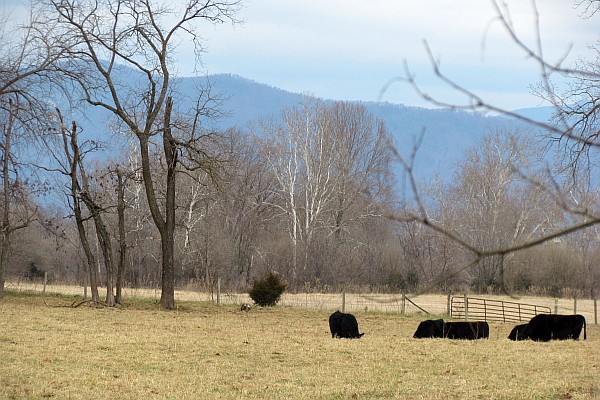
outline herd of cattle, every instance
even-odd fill
[[[583,328],[584,340],[587,339],[585,318],[581,315],[538,314],[527,323],[515,326],[508,337],[512,340],[525,340],[530,339],[534,341],[566,340],[571,339],[578,340]],[[454,322],[446,322],[442,319],[426,320],[421,322],[414,334],[413,338],[440,338],[473,340],[489,337],[490,328],[487,322],[481,321],[468,322],[464,321]],[[329,324],[332,338],[361,338],[365,333],[359,333],[358,322],[354,315],[343,313],[338,310],[329,316]]]

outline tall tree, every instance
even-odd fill
[[[285,111],[282,116],[283,124],[271,122],[263,124],[264,136],[264,156],[276,177],[278,185],[274,193],[273,205],[279,209],[288,221],[288,229],[292,244],[292,284],[296,283],[298,272],[307,272],[310,250],[318,233],[339,236],[349,221],[372,216],[384,190],[389,172],[389,153],[387,133],[382,123],[370,116],[362,106],[345,103],[326,104],[318,99],[306,98],[301,107]],[[353,205],[356,209],[351,217],[348,212]]]
[[[119,257],[116,278],[116,288],[115,303],[122,304],[122,290],[124,282],[124,278],[126,259],[126,253],[127,249],[125,225],[125,211],[126,207],[125,196],[125,185],[126,175],[121,167],[118,166],[114,169],[117,176],[117,204],[118,226],[119,248]]]
[[[484,249],[494,249],[510,247],[527,239],[538,236],[542,232],[552,227],[551,220],[558,217],[561,213],[552,213],[550,207],[541,212],[541,205],[547,206],[547,197],[539,187],[531,184],[525,177],[525,171],[533,171],[541,156],[541,149],[529,139],[519,132],[507,132],[500,131],[491,133],[466,152],[464,161],[460,165],[451,185],[445,189],[445,201],[440,206],[441,214],[437,217],[456,234]],[[498,255],[480,259],[469,272],[469,284],[477,290],[482,291],[491,288],[498,289],[504,285],[503,277],[505,262],[504,256]]]
[[[239,0],[214,1],[187,0],[178,6],[173,3],[168,5],[150,0],[105,0],[90,2],[83,0],[60,1],[56,0],[43,0],[39,4],[49,21],[57,21],[57,28],[69,36],[72,42],[79,44],[71,49],[69,61],[61,64],[62,72],[77,84],[89,104],[106,109],[114,115],[126,130],[135,136],[139,145],[142,173],[148,203],[154,223],[160,234],[162,255],[161,306],[165,309],[174,309],[174,248],[176,173],[180,163],[179,153],[187,150],[193,154],[200,168],[210,170],[215,168],[208,157],[197,159],[205,154],[198,150],[201,124],[191,123],[192,129],[179,130],[175,124],[173,103],[172,70],[176,46],[186,35],[194,44],[198,60],[202,50],[198,28],[200,21],[214,23],[235,22],[234,16],[240,4]],[[150,147],[160,144],[167,167],[166,179],[163,183],[166,197],[163,203],[157,196],[156,181],[150,160]],[[206,101],[198,101],[189,118],[196,121],[210,110]]]
[[[52,22],[47,26],[48,30],[45,35],[40,34],[41,26],[33,13],[23,25],[16,26],[4,15],[0,15],[0,119],[2,158],[2,204],[3,208],[0,238],[2,242],[0,246],[0,299],[4,293],[5,277],[10,251],[10,235],[16,230],[28,227],[32,215],[26,207],[25,214],[19,215],[14,208],[19,193],[24,193],[23,183],[17,177],[27,160],[17,160],[17,146],[25,142],[24,137],[44,130],[37,127],[43,118],[37,118],[45,113],[45,104],[39,101],[41,92],[47,95],[49,84],[54,78],[53,72],[56,61],[60,59],[69,43],[51,30]]]
[[[0,298],[4,297],[4,289],[11,248],[11,237],[13,232],[28,227],[33,216],[28,203],[27,195],[24,195],[26,190],[17,178],[12,175],[12,167],[14,163],[12,146],[12,142],[14,138],[15,122],[17,118],[18,108],[9,97],[7,110],[0,115],[6,115],[7,119],[6,123],[0,124],[1,133],[0,140],[2,141],[0,149],[2,166],[0,171],[2,178],[0,189],[2,193],[2,201],[0,205],[2,212],[0,223]]]
[[[85,221],[82,208],[81,188],[78,169],[79,170],[83,164],[80,148],[78,140],[77,124],[73,121],[70,132],[67,128],[63,120],[62,114],[58,111],[60,127],[60,138],[62,141],[64,155],[67,163],[62,162],[59,157],[55,157],[58,162],[61,166],[60,172],[69,177],[68,189],[69,187],[68,195],[72,201],[71,206],[73,210],[80,242],[86,257],[92,300],[95,304],[99,302],[98,281],[98,275],[96,265],[96,257],[91,248],[85,225]]]

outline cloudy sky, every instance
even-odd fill
[[[433,78],[431,67],[423,42],[427,42],[447,74],[496,104],[510,109],[539,105],[539,100],[529,94],[531,85],[536,83],[538,70],[510,41],[499,23],[494,22],[495,14],[491,1],[486,0],[247,0],[239,16],[246,22],[236,27],[219,26],[207,33],[208,51],[204,58],[206,70],[210,73],[229,72],[295,92],[305,92],[327,98],[347,100],[377,100],[381,88],[392,78],[404,75],[404,64],[407,64],[425,90],[449,100],[463,101]],[[580,17],[581,11],[573,7],[574,0],[537,0],[545,54],[551,60],[558,60],[570,50],[570,61],[589,54],[587,45],[599,40],[598,17],[586,20]],[[534,15],[531,2],[527,0],[508,0],[516,30],[530,43],[534,43]],[[425,105],[408,85],[399,83],[391,86],[383,96],[383,100],[411,105]]]
[[[423,42],[427,42],[447,75],[499,106],[510,109],[539,105],[539,100],[528,93],[537,80],[538,69],[510,40],[498,22],[494,22],[495,12],[490,0],[244,0],[238,18],[245,22],[237,25],[206,25],[203,30],[208,52],[204,55],[202,73],[231,73],[294,92],[307,93],[330,99],[374,101],[389,79],[404,75],[404,64],[408,65],[424,90],[445,100],[459,102],[463,100],[433,77],[431,66]],[[566,54],[571,62],[590,54],[587,46],[599,40],[598,17],[588,19],[580,18],[581,10],[574,7],[575,0],[537,0],[545,56],[551,60],[558,60]],[[534,15],[531,0],[507,0],[516,30],[529,43],[534,44]],[[409,105],[427,106],[407,84],[395,83],[386,91],[381,100]],[[194,68],[189,47],[184,42],[180,47],[178,69],[180,75],[192,75]],[[27,0],[4,0],[6,9]]]

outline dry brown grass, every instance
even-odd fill
[[[600,397],[600,327],[588,325],[588,340],[542,343],[509,341],[506,337],[513,325],[492,323],[491,339],[478,341],[418,340],[411,337],[421,318],[374,312],[354,312],[365,335],[361,340],[340,340],[330,338],[327,321],[329,310],[286,307],[254,308],[248,313],[240,312],[237,306],[218,306],[208,303],[180,301],[177,312],[161,312],[154,300],[133,300],[124,308],[118,310],[56,307],[71,304],[72,299],[61,296],[33,296],[11,293],[0,303],[0,398],[31,399],[49,398],[66,399],[92,399],[109,397],[123,399],[347,399],[397,398],[418,399],[587,399]]]

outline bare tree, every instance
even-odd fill
[[[540,17],[535,0],[531,1],[533,12],[532,23],[538,38],[531,47],[520,37],[513,24],[509,5],[504,1],[492,0],[491,4],[496,13],[496,18],[516,47],[538,66],[540,79],[536,92],[554,107],[556,118],[552,121],[537,121],[494,105],[446,75],[427,44],[426,48],[435,75],[452,89],[466,98],[465,104],[449,104],[430,95],[421,88],[407,65],[404,77],[393,79],[383,87],[382,94],[390,84],[399,81],[407,82],[425,99],[435,105],[452,109],[500,113],[546,131],[559,143],[565,143],[570,152],[567,165],[576,170],[585,161],[591,159],[591,153],[597,154],[600,145],[597,118],[600,104],[597,83],[600,76],[598,67],[599,59],[583,61],[572,67],[566,66],[563,59],[555,61],[545,59],[540,31]],[[600,214],[595,207],[580,207],[569,195],[569,187],[559,180],[559,172],[549,173],[549,179],[542,180],[535,176],[524,177],[532,187],[537,187],[544,191],[567,216],[564,224],[556,224],[552,230],[538,230],[535,235],[526,235],[517,240],[511,240],[487,245],[449,228],[431,215],[410,169],[410,161],[399,159],[407,168],[415,195],[416,211],[407,210],[402,214],[389,214],[390,218],[400,221],[413,221],[422,224],[447,237],[470,254],[470,259],[461,266],[460,270],[468,270],[487,259],[499,258],[501,266],[508,255],[546,243],[595,226],[600,223]],[[572,83],[570,92],[559,94],[552,80],[558,75]],[[596,16],[598,4],[597,0],[577,1],[578,6],[584,6],[588,17]]]
[[[201,127],[194,122],[192,131],[179,131],[174,124],[171,76],[174,49],[185,35],[194,42],[198,58],[202,49],[197,25],[202,21],[214,23],[235,22],[233,17],[239,6],[239,1],[211,1],[189,0],[178,8],[174,5],[161,5],[150,0],[125,0],[96,2],[46,0],[39,3],[49,20],[57,21],[58,28],[78,44],[72,48],[69,61],[61,65],[63,73],[79,86],[89,104],[106,109],[113,114],[138,141],[146,196],[153,221],[161,236],[162,263],[161,306],[165,309],[174,309],[174,243],[176,174],[180,161],[180,153],[186,149],[198,156],[198,137]],[[163,204],[157,197],[156,180],[152,172],[149,153],[153,139],[161,143],[167,170],[165,186],[166,197]],[[195,109],[190,117],[195,120],[206,113],[206,102],[198,102],[199,108]],[[208,157],[200,160],[200,167],[210,170],[215,168]],[[137,83],[126,88],[123,73],[134,77]],[[123,65],[131,69],[123,72]]]
[[[17,160],[16,149],[22,143],[25,136],[37,131],[39,121],[36,116],[44,113],[45,105],[38,100],[41,92],[49,93],[43,86],[53,81],[56,61],[61,58],[68,43],[64,41],[50,29],[46,35],[40,35],[40,24],[33,12],[24,25],[17,27],[8,23],[8,16],[0,15],[0,124],[2,131],[2,174],[3,208],[0,241],[0,298],[4,295],[5,276],[11,244],[10,237],[12,232],[27,227],[32,219],[32,210],[27,207],[16,213],[18,193],[23,194],[25,189],[18,176],[27,160]]]
[[[124,277],[126,262],[126,253],[127,249],[125,225],[125,211],[126,207],[125,196],[126,175],[123,170],[118,165],[115,170],[117,177],[117,194],[118,200],[117,204],[118,224],[119,252],[119,257],[115,284],[116,288],[115,302],[118,304],[122,304],[122,290],[124,283]]]
[[[444,190],[444,200],[440,207],[440,221],[457,235],[485,249],[493,249],[510,247],[536,236],[556,226],[551,222],[561,214],[557,212],[553,213],[546,196],[538,185],[532,185],[524,175],[524,170],[533,175],[535,165],[540,159],[542,150],[520,132],[492,132],[466,152],[466,157],[456,173],[452,184]],[[487,257],[479,261],[469,272],[469,284],[478,291],[493,290],[503,287],[504,266],[509,263],[508,256],[499,255]]]
[[[269,225],[273,218],[275,210],[268,205],[273,195],[276,182],[274,176],[262,158],[260,148],[254,141],[240,132],[229,130],[229,147],[227,152],[233,156],[226,173],[228,186],[222,193],[222,200],[218,205],[218,211],[231,244],[232,262],[239,284],[245,289],[249,286],[254,267],[255,258],[259,258],[263,247],[261,243],[264,239],[260,232],[268,232]]]
[[[58,110],[58,115],[60,127],[60,138],[62,141],[64,155],[67,163],[62,162],[59,157],[55,157],[61,167],[60,172],[69,177],[69,196],[72,202],[71,207],[73,211],[75,219],[80,242],[86,257],[92,300],[95,304],[99,302],[98,283],[98,276],[96,268],[96,257],[91,248],[85,225],[85,219],[82,208],[82,200],[80,194],[82,190],[80,185],[79,170],[83,164],[83,157],[78,140],[77,124],[73,121],[70,132],[67,128],[63,120],[62,114]]]
[[[345,102],[337,102],[328,109],[326,118],[330,121],[332,134],[335,139],[334,148],[338,155],[335,161],[335,193],[337,206],[334,212],[334,231],[338,237],[349,220],[373,215],[375,209],[373,205],[387,202],[390,196],[390,165],[392,156],[388,146],[390,138],[383,121],[377,120],[367,112],[365,108],[359,105]],[[365,193],[374,202],[366,205],[366,209],[357,214],[348,215],[352,207],[358,202],[365,199]]]
[[[115,274],[111,238],[107,229],[103,216],[105,210],[94,197],[90,187],[89,178],[83,164],[81,156],[78,160],[79,164],[79,173],[80,181],[78,193],[77,193],[85,204],[93,220],[99,245],[102,252],[102,257],[106,270],[106,305],[112,308],[115,304],[115,298],[114,294],[115,284]],[[78,146],[76,133],[73,128],[71,143],[74,153],[80,153],[74,148]]]
[[[11,237],[13,232],[28,227],[34,217],[35,212],[29,203],[27,188],[20,182],[18,178],[12,175],[12,168],[15,163],[13,157],[12,142],[14,138],[15,123],[18,107],[16,107],[11,99],[9,99],[6,113],[2,112],[0,115],[7,115],[7,120],[5,124],[1,124],[1,135],[2,184],[1,188],[2,194],[2,201],[1,205],[2,211],[0,226],[0,298],[4,297],[4,288],[5,284],[7,267],[10,259],[11,243]],[[4,100],[0,97],[0,101]]]
[[[310,250],[318,233],[340,235],[350,221],[373,216],[389,172],[389,154],[387,133],[382,123],[369,115],[363,107],[339,102],[329,106],[316,99],[306,98],[301,108],[286,110],[282,116],[283,123],[279,125],[274,122],[263,124],[264,138],[264,156],[276,177],[278,185],[272,205],[280,210],[288,222],[288,229],[292,244],[292,285],[295,285],[299,271],[305,273],[308,267]],[[354,207],[354,214],[348,213]]]

